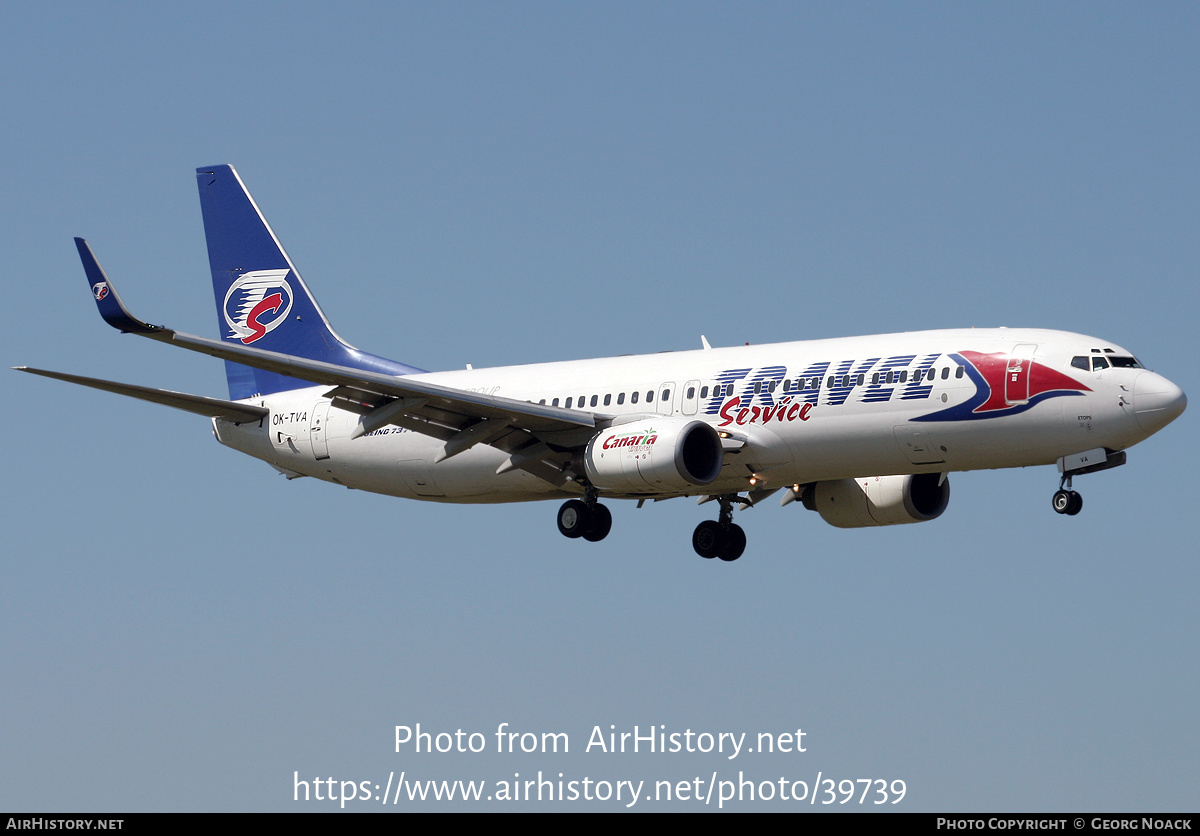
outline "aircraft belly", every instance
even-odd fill
[[[330,458],[324,463],[340,482],[354,488],[408,498],[450,502],[507,502],[546,498],[560,493],[555,487],[521,469],[497,475],[496,470],[507,458],[507,454],[486,445],[480,445],[440,462],[435,461],[445,446],[442,441],[397,427],[387,427],[383,431],[352,440],[346,433],[330,440]]]
[[[1049,464],[1082,444],[1075,412],[1085,404],[1082,398],[1052,400],[1018,415],[972,420],[933,422],[910,421],[914,411],[894,412],[889,416],[871,412],[830,414],[830,410],[814,410],[812,420],[781,431],[792,461],[767,472],[768,482],[798,483],[872,475],[954,471]],[[1093,427],[1093,441],[1113,447],[1117,439]],[[1096,421],[1106,426],[1120,426],[1127,422]]]
[[[217,417],[213,422],[214,434],[220,443],[256,458],[271,461],[275,456],[275,450],[269,440],[265,422],[248,424],[239,424]]]

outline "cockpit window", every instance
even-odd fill
[[[1139,369],[1143,367],[1136,358],[1129,356],[1119,356],[1115,355],[1108,358],[1111,362],[1113,367],[1118,368],[1134,368]]]
[[[1130,368],[1139,369],[1144,367],[1134,357],[1126,355],[1102,355],[1080,356],[1072,357],[1071,366],[1086,371],[1099,371],[1110,368]]]

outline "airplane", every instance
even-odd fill
[[[735,561],[744,553],[747,537],[732,515],[782,490],[782,506],[797,501],[836,527],[850,528],[925,522],[940,517],[949,503],[949,472],[1056,464],[1061,477],[1051,503],[1058,514],[1078,515],[1083,505],[1072,478],[1125,464],[1126,449],[1159,431],[1185,411],[1186,397],[1178,386],[1142,365],[1131,352],[1105,340],[1054,330],[1002,328],[931,331],[715,348],[702,336],[699,350],[433,373],[359,350],[337,335],[233,167],[222,165],[196,169],[221,339],[194,336],[139,320],[130,313],[84,239],[74,239],[100,316],[115,329],[226,360],[229,401],[25,367],[16,369],[208,416],[218,442],[267,462],[289,479],[308,476],[352,488],[405,498],[454,503],[496,503],[565,498],[556,520],[563,536],[596,542],[609,535],[613,515],[600,499],[656,500],[690,496],[719,503],[717,519],[698,523],[691,542],[700,557]]]

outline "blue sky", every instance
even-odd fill
[[[538,361],[719,345],[964,326],[1034,326],[1076,331],[1115,341],[1196,395],[1198,10],[1194,4],[8,4],[0,8],[0,139],[12,163],[2,187],[5,361],[223,397],[221,363],[114,333],[96,317],[70,237],[86,236],[136,315],[192,333],[216,334],[193,168],[235,164],[339,332],[358,346],[429,370]],[[564,540],[554,528],[555,503],[478,507],[419,504],[279,478],[268,466],[220,447],[198,417],[9,372],[3,566],[0,808],[40,810],[322,810],[332,805],[293,803],[294,775],[383,783],[388,775],[497,781],[538,772],[598,780],[840,778],[904,779],[902,810],[1193,810],[1199,742],[1194,485],[1185,464],[1198,453],[1193,412],[1130,452],[1127,467],[1079,479],[1085,512],[1070,520],[1052,513],[1053,468],[955,474],[949,511],[931,524],[846,532],[773,499],[739,517],[751,545],[736,565],[696,558],[689,533],[710,511],[682,499],[641,508],[615,502],[613,535],[597,546]],[[805,729],[806,753],[606,755],[582,751],[594,726],[759,734]],[[436,730],[567,732],[570,754],[396,754],[394,725]],[[624,809],[612,801],[530,805],[545,810]],[[792,810],[777,800],[733,809]]]

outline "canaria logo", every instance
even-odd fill
[[[602,446],[604,450],[629,447],[648,447],[654,445],[658,438],[657,430],[652,429],[613,436],[606,439]]]
[[[95,300],[100,301],[106,298],[109,293],[107,282],[99,282],[92,287]]]
[[[233,282],[225,297],[223,311],[225,320],[231,330],[226,338],[239,340],[244,344],[252,344],[283,323],[292,307],[293,293],[285,278],[289,269],[272,269],[245,273]]]

